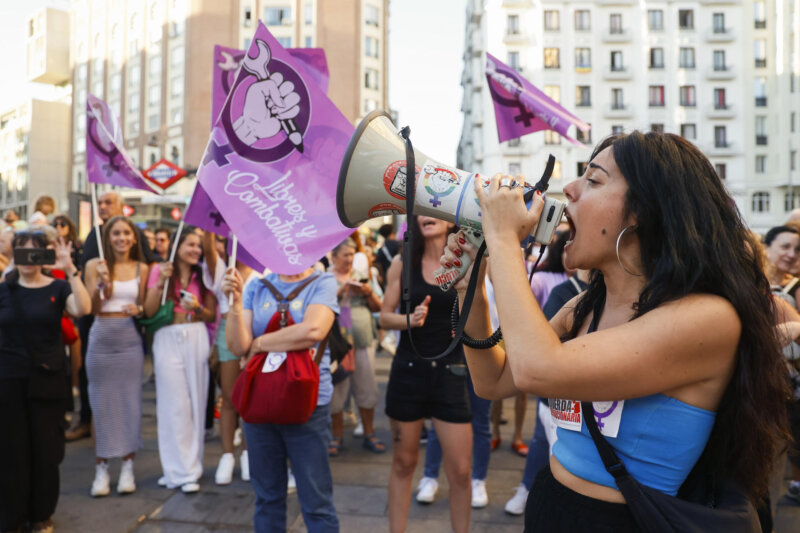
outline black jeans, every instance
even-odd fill
[[[90,314],[78,319],[78,327],[81,340],[81,348],[82,362],[79,373],[80,413],[80,424],[90,424],[92,419],[91,407],[90,406],[88,390],[88,380],[85,366],[86,354],[88,346],[89,332],[94,320],[94,316]]]
[[[28,394],[29,379],[0,379],[0,411],[4,416],[6,430],[0,442],[0,531],[13,530],[23,526],[28,522],[33,523],[45,521],[53,515],[57,504],[60,486],[59,466],[65,455],[64,428],[65,400],[32,400]]]

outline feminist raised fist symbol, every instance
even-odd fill
[[[258,48],[258,54],[253,59],[246,54],[241,64],[244,70],[255,76],[259,80],[248,87],[241,116],[234,121],[233,128],[237,137],[250,147],[260,139],[273,137],[282,129],[299,151],[303,152],[302,137],[293,120],[300,113],[300,97],[295,91],[294,83],[285,79],[280,72],[269,73],[268,67],[271,57],[271,52],[265,41],[258,39],[256,43]]]

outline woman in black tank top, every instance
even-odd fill
[[[418,458],[420,434],[424,418],[431,417],[442,446],[446,474],[448,479],[451,522],[454,532],[468,531],[471,497],[470,467],[472,440],[471,416],[463,349],[460,345],[444,358],[430,362],[417,356],[408,335],[413,335],[414,344],[421,355],[435,355],[446,349],[452,338],[450,314],[456,295],[454,289],[444,293],[433,281],[433,272],[440,267],[439,262],[448,234],[454,229],[451,223],[420,215],[409,220],[409,230],[414,232],[414,250],[403,252],[403,258],[412,261],[411,316],[412,331],[408,331],[405,315],[394,312],[400,304],[402,260],[400,256],[395,257],[387,274],[387,284],[380,316],[380,328],[401,330],[401,339],[391,368],[386,399],[386,413],[390,420],[394,439],[392,467],[389,482],[389,509],[390,531],[405,531],[411,496],[411,485]]]

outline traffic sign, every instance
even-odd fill
[[[187,172],[173,163],[165,159],[162,159],[143,172],[143,175],[151,182],[163,189],[167,188],[180,179],[188,174]]]

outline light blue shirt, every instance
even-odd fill
[[[307,307],[311,304],[318,304],[325,305],[338,314],[339,308],[337,297],[337,284],[334,276],[329,273],[315,273],[311,275],[320,277],[308,285],[290,302],[290,314],[297,325],[302,321]],[[254,338],[264,334],[267,325],[272,317],[277,311],[277,302],[268,288],[258,280],[254,280],[246,285],[243,295],[243,308],[253,311],[252,329]],[[330,354],[327,346],[319,365],[320,375],[319,395],[317,405],[326,405],[330,402],[333,391],[333,387],[330,370]],[[265,277],[282,295],[286,296],[305,280],[297,282],[287,283],[280,280],[278,274],[271,273]]]

